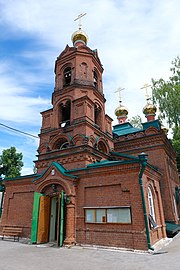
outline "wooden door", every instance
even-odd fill
[[[46,196],[42,196],[41,198],[40,196],[40,204],[39,211],[38,226],[37,239],[37,243],[45,243],[49,241],[49,233],[50,211],[50,197]]]

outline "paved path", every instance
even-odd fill
[[[16,243],[6,240],[4,241],[0,240],[0,270],[35,270],[33,269],[42,270],[102,270],[100,269],[107,270],[109,269],[114,270],[161,270],[180,270],[180,232],[167,247],[165,247],[155,254],[139,253],[115,251],[109,250],[76,247],[70,248],[56,248],[52,247],[36,246],[15,242]]]

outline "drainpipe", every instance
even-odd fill
[[[60,222],[60,247],[64,246],[63,245],[64,237],[64,209],[65,205],[64,198],[64,192],[62,189],[61,196],[61,207]]]
[[[0,208],[0,218],[1,218],[3,206],[4,196],[4,192],[3,190],[2,194]]]
[[[0,191],[2,194],[0,206],[0,218],[1,218],[3,206],[4,196],[5,191],[5,187],[2,182],[3,181],[1,177],[1,174],[0,176]]]
[[[148,221],[147,213],[146,208],[146,204],[145,200],[143,184],[142,177],[146,167],[147,163],[147,154],[143,153],[139,154],[141,155],[138,155],[140,163],[141,163],[141,168],[139,174],[139,181],[141,192],[142,201],[143,207],[144,218],[146,231],[148,247],[148,249],[153,250],[155,249],[151,246],[150,239],[150,235]]]

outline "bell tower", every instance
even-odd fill
[[[102,76],[103,68],[99,58],[97,50],[92,50],[87,46],[88,38],[87,34],[81,29],[81,25],[79,22],[79,29],[72,34],[72,39],[73,47],[66,46],[55,62],[55,87],[52,96],[52,109],[42,112],[42,126],[40,134],[40,144],[38,150],[38,161],[36,161],[36,165],[38,172],[42,172],[53,161],[59,162],[67,169],[84,167],[88,164],[108,158],[109,152],[113,147],[111,119],[105,112],[105,99],[103,93]]]

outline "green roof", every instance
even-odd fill
[[[31,175],[16,176],[18,177],[10,178],[5,178],[4,177],[3,182],[6,181],[11,181],[20,180],[24,178],[35,178],[41,175],[39,174],[30,174]]]
[[[135,133],[143,130],[134,127],[128,122],[125,123],[116,125],[117,126],[113,126],[113,134],[120,136],[122,136],[128,134]]]
[[[88,163],[87,168],[91,168],[102,167],[111,166],[123,164],[138,163],[138,160],[115,160],[117,161],[111,160],[105,160],[98,162],[89,164]]]
[[[124,124],[119,124],[115,126],[113,126],[113,134],[116,136],[121,136],[135,133],[144,131],[148,128],[150,127],[154,127],[158,129],[159,130],[161,129],[161,125],[159,121],[160,120],[153,120],[155,121],[151,121],[143,123],[142,124],[142,129],[133,127],[129,122],[123,123]]]
[[[166,222],[166,229],[167,233],[172,234],[170,235],[176,234],[179,230],[180,232],[180,224],[170,223],[172,222]]]
[[[62,175],[72,178],[77,178],[77,176],[70,174],[68,172],[62,165],[57,162],[52,162],[48,167],[43,173],[33,180],[33,182],[36,181],[42,177],[43,177],[44,174],[48,171],[50,167],[54,166]]]

